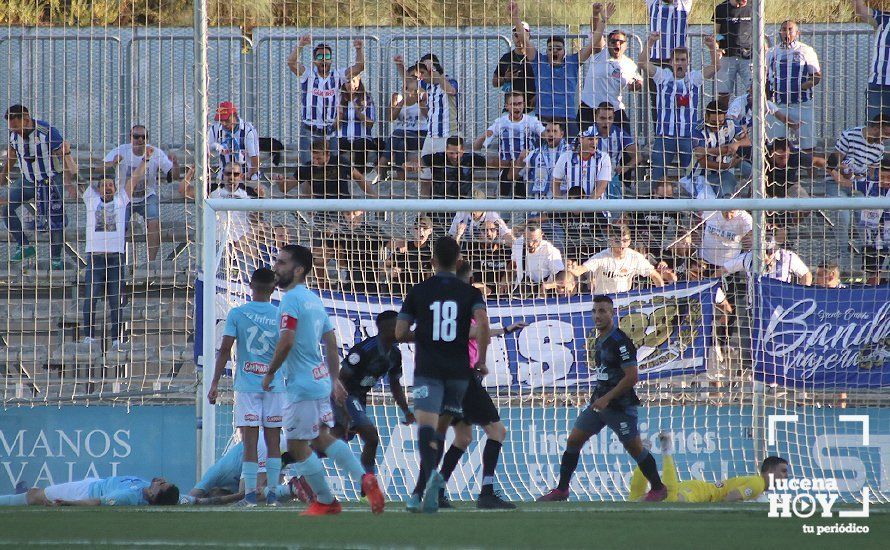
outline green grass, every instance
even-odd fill
[[[212,548],[470,548],[686,548],[754,549],[767,548],[886,548],[890,530],[890,508],[873,505],[871,518],[805,520],[767,518],[766,505],[699,505],[571,502],[545,505],[529,503],[514,512],[478,512],[469,503],[459,503],[457,509],[433,515],[405,514],[402,503],[393,503],[383,516],[373,516],[364,506],[350,505],[337,517],[305,518],[297,516],[300,507],[242,510],[189,507],[167,508],[0,508],[0,547],[21,547],[26,544],[63,548],[143,548],[147,547]],[[801,533],[804,522],[817,525],[854,522],[871,528],[868,535],[805,535]]]

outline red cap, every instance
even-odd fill
[[[215,121],[227,121],[233,116],[231,115],[237,114],[237,109],[233,103],[229,101],[225,101],[218,104],[214,118]]]

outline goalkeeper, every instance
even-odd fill
[[[717,502],[733,502],[753,500],[760,496],[768,487],[770,473],[777,479],[786,479],[788,472],[788,463],[785,459],[775,456],[769,456],[762,462],[759,475],[733,477],[723,482],[711,483],[699,480],[679,481],[676,468],[671,454],[672,448],[670,433],[661,432],[658,437],[663,455],[663,462],[661,478],[668,491],[666,502],[687,502],[694,503]],[[630,483],[629,501],[642,501],[648,489],[648,482],[638,466],[634,471]]]

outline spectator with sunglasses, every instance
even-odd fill
[[[299,141],[300,162],[307,165],[311,159],[311,145],[317,139],[329,140],[336,153],[336,123],[341,91],[346,83],[364,71],[365,65],[364,42],[360,39],[354,40],[355,56],[355,63],[347,68],[334,68],[333,63],[333,51],[330,45],[320,42],[312,50],[312,62],[308,71],[301,59],[302,50],[313,41],[310,35],[305,35],[300,38],[297,46],[287,58],[288,69],[300,78],[301,98],[300,114],[301,126]]]
[[[130,129],[130,143],[121,144],[108,152],[104,159],[104,169],[116,169],[115,179],[117,188],[122,190],[130,178],[140,167],[145,160],[146,166],[129,199],[129,218],[134,213],[139,213],[145,221],[147,233],[148,259],[154,262],[158,253],[161,239],[160,218],[159,181],[170,176],[178,179],[179,171],[178,162],[175,157],[171,158],[160,149],[148,144],[148,134],[145,125],[137,124]],[[146,150],[152,150],[153,154],[146,156]]]
[[[508,8],[513,16],[514,26],[512,33],[514,48],[501,56],[492,78],[492,85],[505,93],[518,92],[524,96],[525,113],[534,111],[536,88],[536,78],[533,65],[535,57],[528,47],[530,43],[527,39],[530,28],[528,23],[520,21],[518,15],[518,8],[515,2],[509,2]]]

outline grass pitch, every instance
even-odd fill
[[[250,510],[197,507],[154,508],[0,508],[0,547],[109,548],[386,548],[699,548],[787,548],[887,548],[890,532],[890,508],[873,505],[870,518],[794,519],[768,518],[766,505],[703,505],[569,502],[545,504],[525,503],[515,512],[478,512],[471,503],[456,503],[456,509],[433,515],[406,514],[402,503],[388,503],[388,511],[383,516],[373,516],[365,506],[354,504],[344,505],[344,513],[337,517],[306,518],[297,516],[302,507],[285,506],[274,509],[260,507]],[[803,534],[803,525],[830,525],[851,523],[869,527],[869,534]]]

